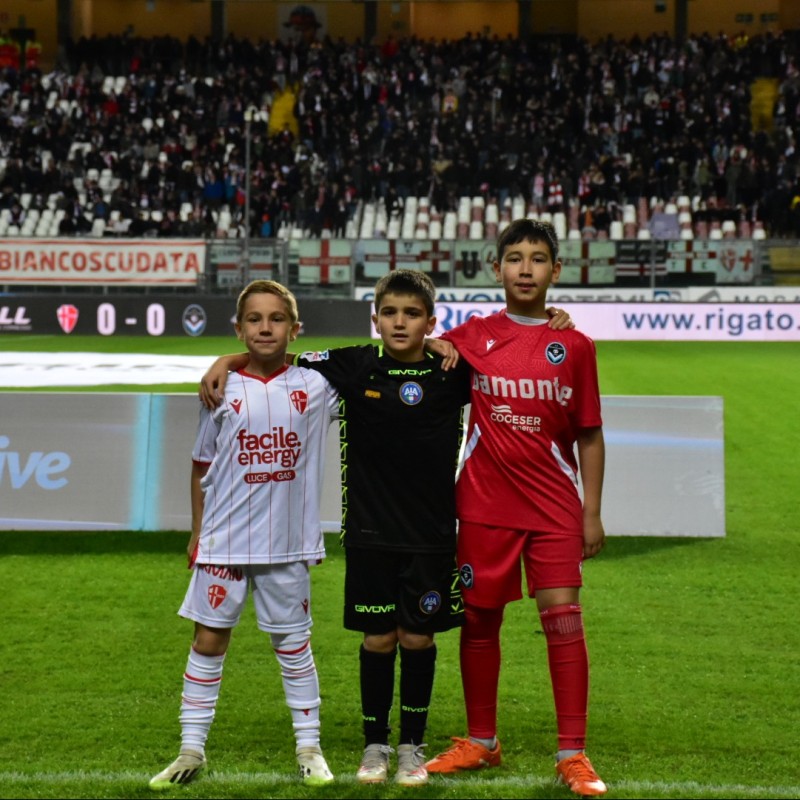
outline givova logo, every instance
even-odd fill
[[[71,465],[71,458],[67,453],[59,451],[47,453],[40,451],[34,451],[26,456],[19,452],[6,450],[10,444],[9,437],[0,435],[0,487],[7,483],[14,489],[21,489],[32,480],[40,487],[47,490],[57,490],[68,484],[68,479],[63,475]]]

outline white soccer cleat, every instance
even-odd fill
[[[388,745],[378,744],[370,744],[365,748],[356,777],[358,782],[364,784],[373,784],[385,782],[388,776],[389,756],[392,750]]]
[[[162,791],[180,785],[191,783],[205,767],[207,762],[203,755],[194,751],[185,751],[180,754],[177,759],[164,770],[153,777],[149,782],[149,788],[154,791]]]
[[[299,767],[300,776],[304,784],[314,786],[322,785],[330,783],[335,779],[329,768],[319,746],[308,746],[297,749],[296,755]]]
[[[428,781],[428,777],[423,750],[426,745],[402,744],[397,747],[398,766],[394,782],[402,786],[418,786],[425,785]]]

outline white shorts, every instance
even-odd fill
[[[252,590],[257,623],[260,630],[270,633],[288,633],[308,630],[312,624],[310,605],[310,583],[309,568],[307,562],[294,562],[285,564],[263,565],[196,565],[179,615],[212,628],[230,629],[238,624],[247,599],[248,589]]]

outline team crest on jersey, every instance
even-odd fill
[[[421,386],[415,382],[407,382],[402,384],[399,390],[399,396],[403,402],[409,405],[415,405],[419,403],[423,396],[423,391]]]
[[[554,365],[560,365],[566,358],[567,353],[565,346],[559,342],[551,342],[547,347],[545,353],[547,360]]]
[[[216,584],[212,584],[208,589],[208,599],[211,607],[215,609],[219,607],[224,600],[227,594],[227,590],[223,586]]]
[[[239,415],[242,403],[242,399],[238,398],[230,401],[230,405],[237,414]]]
[[[430,615],[435,613],[441,606],[441,595],[435,591],[429,591],[421,597],[419,605],[421,611],[425,614]]]
[[[468,589],[472,588],[474,581],[474,577],[473,568],[468,564],[464,564],[459,570],[459,576],[463,586]]]
[[[304,413],[307,407],[308,401],[308,396],[306,392],[301,390],[295,390],[290,393],[290,399],[293,405],[301,415]]]

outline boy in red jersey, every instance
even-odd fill
[[[470,426],[455,493],[459,521],[458,560],[466,612],[461,635],[460,658],[470,738],[454,738],[454,746],[427,763],[429,773],[450,773],[499,765],[502,756],[496,733],[501,626],[505,604],[522,597],[520,563],[524,564],[529,595],[535,597],[546,639],[558,728],[557,776],[579,795],[601,795],[607,790],[584,753],[588,702],[588,663],[579,598],[582,561],[600,552],[605,536],[600,511],[605,454],[594,343],[577,330],[554,330],[547,325],[546,291],[561,271],[555,230],[548,224],[523,218],[512,223],[499,235],[494,271],[506,294],[506,310],[488,317],[475,317],[443,335],[472,366]],[[578,492],[578,462],[583,486],[583,503]]]

